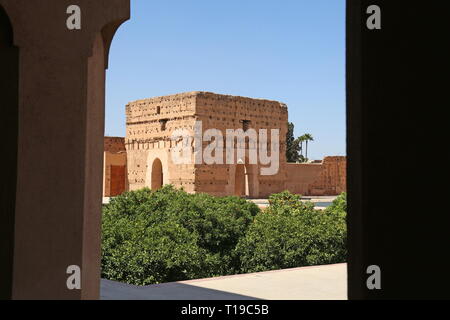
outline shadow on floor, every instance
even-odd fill
[[[256,298],[232,293],[212,289],[208,289],[180,283],[169,283],[145,286],[137,286],[125,284],[103,279],[101,281],[101,300],[261,300]]]

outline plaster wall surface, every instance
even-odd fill
[[[67,9],[73,2],[65,0],[0,0],[0,67],[9,66],[5,69],[1,67],[0,87],[5,104],[9,133],[6,137],[15,146],[11,148],[12,158],[6,158],[12,173],[4,182],[15,181],[1,186],[1,198],[7,194],[13,201],[7,203],[6,214],[0,214],[0,232],[7,256],[0,256],[0,298],[15,299],[95,299],[99,297],[100,274],[100,220],[101,216],[104,115],[105,71],[108,65],[108,55],[111,42],[116,30],[130,15],[130,0],[76,0],[82,16],[80,29],[67,28]],[[67,284],[69,266],[77,266],[81,273],[81,289],[71,290]],[[5,89],[11,92],[4,95]],[[7,80],[11,85],[5,86]],[[5,27],[9,30],[4,34]]]

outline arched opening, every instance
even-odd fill
[[[163,185],[163,170],[162,163],[160,159],[156,158],[153,162],[152,166],[151,181],[151,188],[152,190],[156,190],[160,189]]]
[[[187,166],[177,168],[170,163],[170,154],[166,153],[166,149],[173,148],[174,144],[166,139],[173,127],[180,126],[177,124],[171,125],[165,130],[165,123],[164,118],[181,117],[180,112],[188,111],[190,103],[185,105],[183,101],[174,103],[170,102],[168,97],[162,97],[161,101],[151,100],[153,96],[157,95],[155,90],[137,90],[133,92],[129,86],[125,95],[128,100],[123,102],[139,99],[144,99],[150,101],[142,104],[138,102],[126,109],[130,116],[126,118],[125,124],[126,134],[125,143],[128,149],[128,178],[131,186],[130,191],[139,190],[144,187],[148,187],[156,191],[166,183],[174,183],[174,185],[192,184],[193,193],[209,193],[215,196],[224,194],[228,195],[233,194],[239,197],[266,200],[266,194],[278,187],[271,187],[272,180],[282,179],[285,173],[282,166],[284,162],[284,148],[281,154],[281,171],[279,176],[273,178],[260,176],[260,164],[248,161],[249,151],[258,148],[258,143],[252,144],[248,142],[238,145],[235,149],[245,149],[246,153],[242,157],[245,162],[222,166],[229,171],[220,172],[210,165],[205,171],[197,166],[193,168],[194,178],[190,179],[178,178],[178,171],[188,174],[191,168]],[[205,130],[211,128],[220,128],[225,133],[226,128],[247,130],[253,128],[271,128],[278,118],[264,113],[264,104],[250,102],[248,106],[236,105],[229,114],[226,108],[205,108],[204,122]],[[148,72],[143,68],[155,67],[150,58],[140,61],[134,60],[135,56],[128,56],[120,55],[120,63],[133,62],[142,71],[142,79],[146,81],[145,86],[149,88],[154,86],[150,80],[159,77],[148,77]],[[137,50],[129,50],[135,43],[124,41],[121,45],[125,52],[147,51],[142,47]],[[165,92],[173,92],[177,90],[171,88],[173,81],[168,81],[169,88],[161,88],[161,95]],[[193,105],[203,103],[203,99],[196,97],[193,101]],[[125,83],[129,81],[124,74],[121,78],[118,74],[117,78]],[[138,81],[132,71],[129,75],[129,80]],[[123,69],[132,70],[134,66],[130,65]],[[120,91],[119,81],[115,92]],[[264,117],[265,122],[259,121],[259,117]],[[241,199],[241,203],[246,204],[246,199]],[[119,106],[121,99],[115,98]],[[267,150],[271,151],[269,140]],[[114,279],[110,280],[127,281],[124,279]],[[239,119],[250,119],[244,120],[239,124]],[[286,124],[282,124],[280,132]],[[226,215],[230,210],[224,210]],[[195,152],[193,139],[192,146]],[[263,198],[258,198],[260,194]],[[183,87],[182,81],[180,87]]]
[[[19,49],[13,45],[13,30],[9,19],[4,9],[0,5],[0,92],[2,93],[1,102],[0,132],[2,139],[2,149],[6,151],[2,153],[2,158],[4,166],[2,171],[0,205],[0,272],[3,276],[12,274],[14,238],[14,222],[16,191],[17,169],[18,131],[18,86],[19,64]],[[0,289],[0,299],[8,299],[11,294],[12,279],[7,276]]]
[[[243,164],[237,164],[236,166],[235,179],[235,190],[234,194],[235,196],[244,197],[250,197],[249,186],[248,176],[249,178],[247,167]]]

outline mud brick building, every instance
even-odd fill
[[[275,101],[217,94],[206,92],[191,92],[130,102],[126,107],[127,131],[125,139],[115,138],[105,138],[105,165],[104,196],[111,196],[120,194],[122,190],[135,190],[147,187],[155,190],[168,183],[192,193],[206,193],[218,196],[234,195],[252,198],[266,198],[272,194],[286,190],[303,195],[336,195],[346,190],[346,157],[326,157],[324,161],[308,164],[286,163],[286,138],[288,118],[288,109],[285,104]],[[172,139],[173,131],[183,129],[192,132],[192,150],[195,155],[193,134],[197,123],[201,123],[202,136],[209,129],[220,130],[226,146],[227,129],[242,129],[245,133],[249,129],[254,129],[258,134],[260,129],[266,129],[268,133],[268,150],[270,150],[271,129],[279,129],[279,143],[275,144],[279,152],[279,165],[276,175],[261,175],[261,169],[270,165],[261,165],[258,158],[257,164],[250,164],[250,151],[260,151],[256,143],[235,143],[235,156],[233,164],[227,164],[223,154],[224,164],[212,164],[200,163],[178,164],[173,161],[171,152],[180,142]],[[203,139],[201,151],[205,150],[211,142]],[[243,151],[243,157],[238,159],[238,150]],[[127,172],[124,178],[125,167]]]

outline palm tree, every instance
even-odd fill
[[[306,154],[305,156],[307,162],[308,160],[308,142],[313,141],[314,141],[314,139],[312,135],[308,133],[305,134],[301,137],[306,144]]]
[[[304,141],[304,136],[301,136],[297,138],[298,142],[300,146],[300,155],[303,156],[303,143],[305,140]]]

